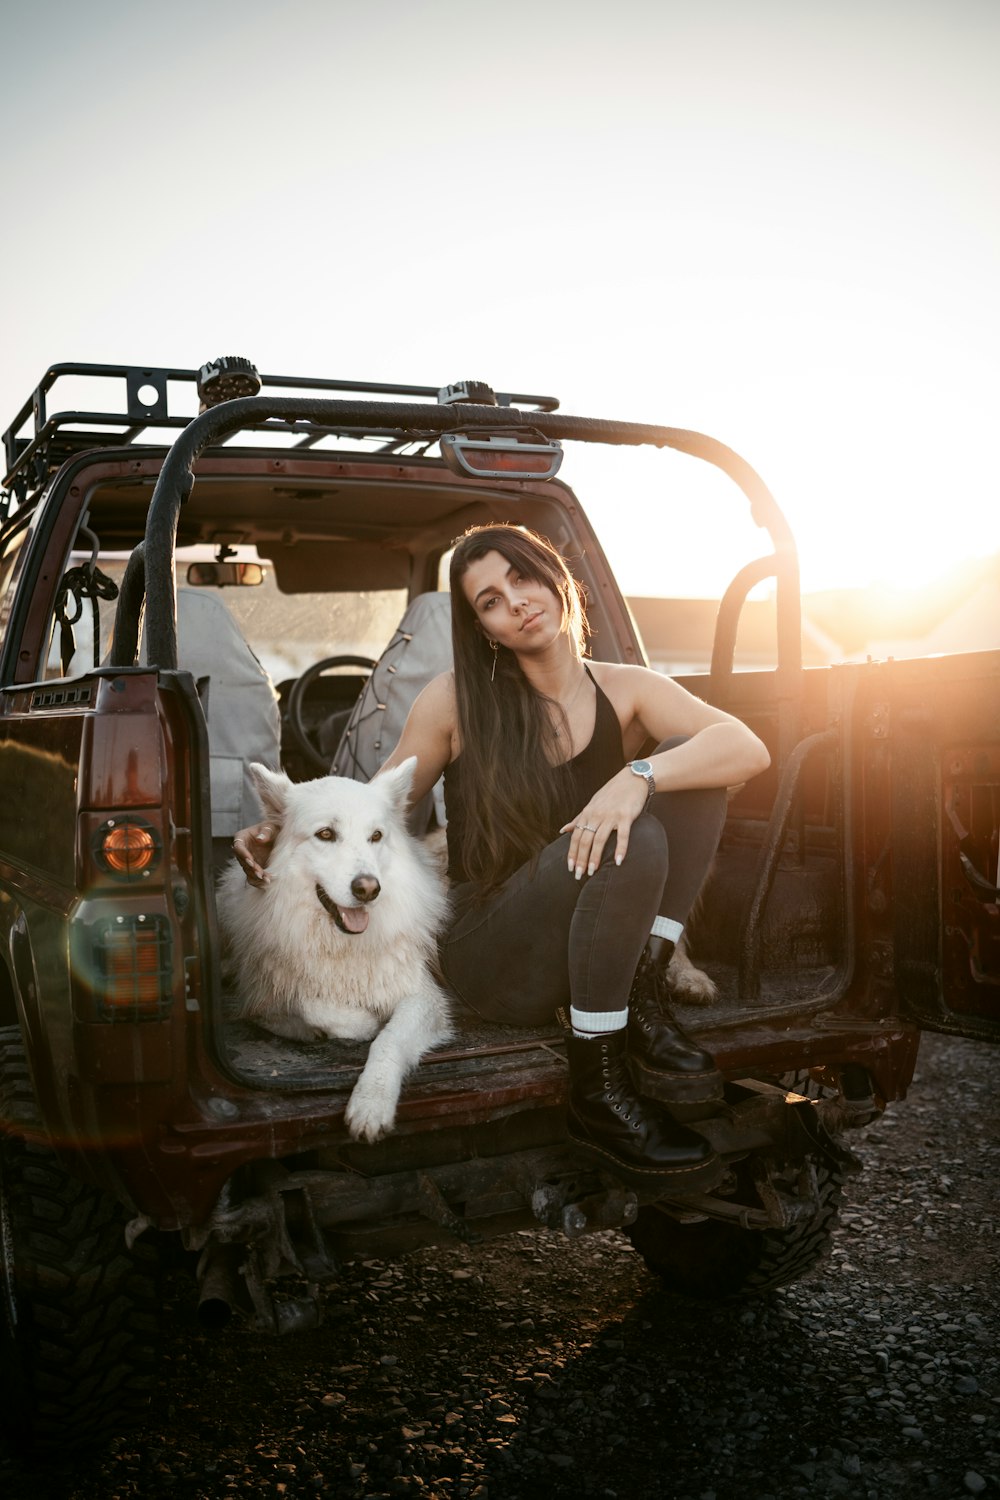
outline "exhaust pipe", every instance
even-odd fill
[[[218,1332],[230,1322],[235,1307],[246,1300],[239,1271],[239,1247],[210,1241],[203,1250],[197,1268],[197,1278],[199,1287],[198,1320],[206,1330]]]
[[[275,1299],[256,1275],[252,1257],[248,1265],[242,1259],[246,1246],[209,1241],[201,1253],[196,1273],[199,1287],[198,1320],[202,1327],[211,1332],[218,1332],[227,1326],[235,1312],[255,1313],[256,1327],[280,1335],[314,1329],[321,1324],[321,1310],[316,1298],[309,1296],[292,1299]]]

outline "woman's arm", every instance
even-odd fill
[[[453,674],[449,671],[433,679],[421,692],[412,705],[397,745],[376,775],[395,767],[413,755],[418,760],[411,791],[411,802],[416,803],[433,788],[449,763],[458,754],[457,721]]]
[[[591,668],[615,708],[621,725],[626,757],[633,758],[649,738],[658,741],[684,736],[686,743],[651,758],[658,791],[738,785],[765,770],[771,761],[765,745],[742,721],[694,696],[672,679],[647,668],[596,663]]]
[[[684,737],[684,743],[648,757],[657,791],[736,786],[765,770],[771,761],[763,742],[743,722],[695,697],[671,679],[645,668],[593,663],[594,676],[614,706],[622,727],[623,743],[629,759],[636,755],[645,741]],[[627,850],[631,825],[647,805],[647,783],[626,767],[601,788],[563,831],[574,830],[569,853],[569,866],[578,876],[596,869],[609,836],[616,834],[615,859],[620,864]]]

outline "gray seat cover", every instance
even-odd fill
[[[249,763],[258,760],[274,770],[280,769],[280,716],[277,695],[269,675],[251,650],[219,595],[196,589],[177,590],[178,665],[199,680],[199,689],[206,715],[210,752],[210,785],[213,838],[228,838],[262,818],[262,810],[249,776]],[[146,660],[145,638],[140,659]],[[207,679],[207,692],[201,684]]]
[[[334,757],[333,773],[364,781],[370,780],[385,762],[397,744],[414,698],[433,677],[452,668],[450,593],[434,592],[418,595],[408,607],[390,643],[382,653],[351,714]],[[439,824],[444,825],[443,797],[436,787],[434,797]],[[430,799],[412,823],[426,827],[431,808]]]

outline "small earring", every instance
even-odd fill
[[[495,676],[498,653],[498,642],[494,639],[490,639],[490,645],[493,656],[491,675],[491,683],[494,682]]]

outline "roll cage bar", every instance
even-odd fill
[[[751,563],[734,579],[720,605],[711,672],[713,697],[724,697],[731,672],[738,619],[749,590],[765,577],[775,577],[777,613],[777,683],[779,706],[779,757],[783,762],[799,740],[801,729],[801,608],[797,550],[787,520],[759,475],[741,456],[717,440],[692,430],[571,416],[552,411],[523,412],[510,406],[406,404],[363,400],[342,401],[288,397],[254,396],[223,402],[192,419],[171,447],[161,468],[148,511],[145,541],[135,552],[126,572],[112,661],[122,666],[134,659],[133,637],[137,634],[139,606],[145,596],[149,662],[169,671],[177,668],[176,604],[172,563],[180,512],[194,485],[194,463],[206,451],[244,428],[265,429],[272,423],[313,436],[317,429],[355,437],[391,435],[409,441],[434,441],[445,433],[526,430],[545,438],[612,445],[668,447],[710,463],[732,478],[750,503],[753,520],[770,534],[775,552]]]

